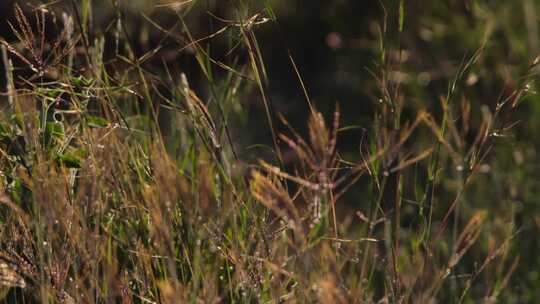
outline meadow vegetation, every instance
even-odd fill
[[[540,299],[538,172],[538,101],[535,82],[540,63],[535,1],[470,1],[428,4],[417,1],[381,1],[376,4],[367,39],[347,39],[346,34],[331,32],[320,44],[343,55],[336,60],[336,73],[309,74],[303,60],[310,49],[295,50],[295,34],[280,22],[293,19],[295,6],[299,17],[317,13],[283,1],[73,1],[23,1],[13,6],[5,37],[0,38],[3,72],[0,121],[0,295],[6,303],[532,303]],[[289,69],[278,76],[270,64],[280,53]],[[366,102],[339,99],[354,90],[363,92]],[[345,83],[323,93],[326,81]],[[359,66],[355,54],[370,58]],[[282,77],[294,83],[273,85]],[[290,46],[276,42],[284,37],[291,40]],[[291,84],[295,90],[278,91]]]

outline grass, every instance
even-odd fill
[[[4,301],[13,303],[406,303],[518,301],[513,274],[523,266],[518,238],[524,237],[515,218],[516,211],[491,210],[474,202],[489,197],[498,173],[497,161],[508,154],[504,141],[516,127],[515,113],[530,91],[538,60],[532,60],[512,90],[503,92],[495,103],[472,99],[463,93],[470,71],[480,64],[489,46],[482,41],[475,52],[464,57],[448,86],[434,106],[409,107],[414,91],[398,80],[403,60],[390,55],[402,46],[391,37],[407,31],[407,11],[403,0],[399,3],[396,34],[389,29],[391,5],[380,25],[377,62],[370,71],[378,91],[372,118],[354,152],[340,150],[342,134],[357,129],[343,124],[339,105],[328,116],[318,111],[292,55],[289,59],[306,99],[307,125],[291,122],[273,108],[268,74],[257,33],[259,29],[275,22],[276,14],[268,5],[259,11],[248,2],[230,4],[230,17],[210,16],[219,26],[210,34],[200,36],[191,31],[188,18],[205,10],[197,0],[155,7],[174,20],[173,25],[163,25],[151,15],[144,15],[145,23],[163,37],[140,51],[119,4],[109,6],[118,16],[101,34],[93,29],[92,1],[64,2],[33,7],[14,7],[16,17],[11,26],[16,41],[1,40],[6,83],[0,122],[0,279]],[[260,128],[266,128],[271,138],[257,162],[251,162],[242,137],[246,97],[261,103]],[[203,81],[163,59],[171,49],[195,63]],[[227,56],[217,57],[215,45],[227,45]],[[534,295],[522,296],[521,301],[534,301]]]

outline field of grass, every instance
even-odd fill
[[[336,21],[349,4],[326,4],[325,11],[302,6],[299,1],[116,1],[21,1],[12,7],[0,40],[2,68],[0,127],[0,298],[6,303],[535,303],[540,300],[540,218],[538,158],[540,100],[535,93],[540,51],[537,12],[540,7],[534,0],[506,1],[444,1],[428,4],[421,1],[389,0],[376,3],[366,39],[332,31],[320,42],[328,51],[313,50],[307,45],[310,23],[302,37],[289,20],[319,20],[334,12],[331,23],[345,31],[354,20]],[[337,54],[334,67],[320,56],[320,70],[306,65],[310,52]],[[341,99],[358,91],[368,102]],[[279,57],[289,70],[273,69]]]

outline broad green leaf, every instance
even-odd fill
[[[94,116],[88,116],[87,118],[87,122],[89,127],[100,128],[106,127],[110,124],[109,123],[105,118]]]
[[[78,157],[73,154],[69,153],[65,153],[67,154],[61,154],[57,155],[57,161],[62,165],[68,168],[81,168],[81,161]]]

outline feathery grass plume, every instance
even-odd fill
[[[448,268],[452,268],[461,260],[463,256],[468,250],[476,241],[480,235],[481,229],[481,225],[486,217],[486,213],[477,213],[471,218],[459,236],[454,246],[452,255],[448,263]]]
[[[286,190],[281,184],[279,180],[275,181],[261,174],[258,171],[252,170],[252,182],[251,191],[255,198],[266,207],[271,210],[285,222],[288,227],[298,233],[301,238],[303,235],[299,212],[295,206],[293,200],[289,195]]]
[[[94,40],[94,44],[91,49],[90,47],[89,54],[90,52],[90,57],[93,61],[90,66],[93,68],[93,75],[99,79],[101,79],[102,72],[103,66],[103,58],[105,50],[105,38],[103,37],[99,37]]]
[[[445,267],[441,269],[432,282],[430,287],[422,297],[425,300],[435,298],[444,281],[449,277],[455,267],[460,261],[468,250],[473,246],[479,237],[481,232],[481,226],[487,214],[479,212],[474,214],[460,234],[452,250],[452,253]]]
[[[194,126],[206,145],[215,155],[219,160],[221,147],[216,126],[207,107],[203,102],[190,88],[186,75],[182,72],[181,77],[181,83],[183,87],[183,92],[186,103],[195,125]]]
[[[28,59],[21,54],[13,47],[4,40],[2,38],[2,44],[6,45],[6,46],[10,52],[18,57],[24,62],[35,72],[40,76],[44,73],[43,59],[45,44],[45,31],[43,14],[40,16],[37,12],[35,16],[38,26],[37,39],[32,28],[28,20],[19,5],[15,4],[16,27],[9,21],[9,25],[19,41],[30,54],[30,58]]]
[[[335,180],[337,171],[339,170],[338,166],[336,150],[337,136],[337,131],[339,127],[339,107],[334,113],[334,117],[332,129],[328,129],[322,115],[316,109],[312,108],[308,122],[309,138],[309,143],[304,140],[289,124],[286,120],[282,118],[283,123],[290,129],[294,137],[294,140],[284,134],[280,134],[279,138],[283,141],[295,152],[300,165],[300,172],[301,176],[290,175],[282,172],[278,169],[263,164],[263,168],[267,171],[274,173],[301,186],[299,193],[303,195],[305,200],[308,204],[311,211],[310,221],[312,226],[316,225],[321,221],[322,217],[326,217],[328,211],[332,211],[335,233],[337,238],[337,226],[335,223],[335,201],[333,195],[333,191],[336,186]]]

